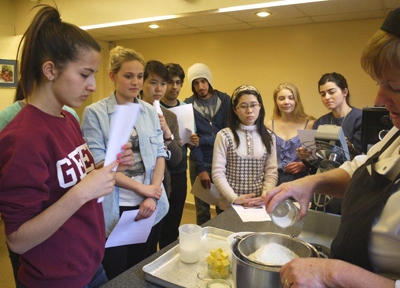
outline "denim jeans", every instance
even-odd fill
[[[85,286],[82,288],[96,288],[100,287],[104,284],[108,282],[108,280],[104,269],[101,263],[96,273],[90,282]]]
[[[92,279],[88,284],[83,287],[84,288],[98,288],[102,286],[104,284],[108,282],[108,280],[102,265],[100,263],[100,265]],[[17,286],[17,288],[29,288],[18,281]]]

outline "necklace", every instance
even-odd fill
[[[343,122],[344,123],[347,116],[351,110],[351,107],[349,107],[344,117],[343,118],[343,119],[340,125],[338,126],[343,126]],[[330,124],[332,125],[333,123],[334,116],[332,112]]]
[[[244,126],[246,125],[240,125],[241,127],[245,132],[246,141],[247,151],[247,155],[254,155],[254,145],[253,132],[256,128],[255,126],[249,127]]]
[[[251,130],[244,130],[246,131],[246,135],[247,151],[247,155],[254,155],[254,148],[253,131]]]

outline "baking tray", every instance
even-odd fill
[[[191,264],[187,264],[180,261],[179,256],[179,244],[175,246],[153,261],[142,268],[144,272],[146,281],[168,288],[179,288],[184,287],[193,288],[198,287],[197,277],[197,273],[202,271],[207,270],[206,258],[212,249],[222,248],[229,256],[230,261],[231,259],[231,248],[227,241],[227,237],[233,233],[233,232],[212,227],[204,227],[202,230],[201,249],[200,253],[201,256],[199,262]],[[234,282],[231,274],[227,279],[232,285],[234,288]]]

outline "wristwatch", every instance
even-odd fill
[[[164,138],[164,141],[173,141],[174,140],[174,136],[172,133],[171,136],[168,138]]]

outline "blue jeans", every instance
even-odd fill
[[[102,265],[101,263],[98,269],[90,282],[82,288],[98,288],[100,287],[104,284],[108,282],[108,280]],[[18,281],[17,286],[17,288],[29,288]]]
[[[104,269],[101,263],[96,273],[90,282],[85,286],[82,288],[96,288],[100,287],[104,284],[108,282],[108,280]]]

